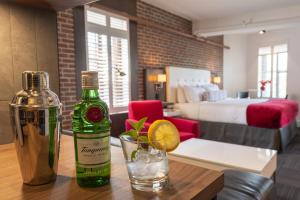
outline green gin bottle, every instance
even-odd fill
[[[107,104],[99,98],[98,87],[98,73],[91,71],[84,71],[81,73],[82,83],[82,99],[79,103],[75,105],[74,110],[72,124],[72,128],[74,136],[75,155],[76,163],[76,176],[78,185],[84,187],[95,187],[104,185],[109,183],[110,177],[110,170],[111,166],[110,161],[111,154],[110,153],[110,130],[111,124]]]

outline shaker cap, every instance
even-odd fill
[[[99,88],[98,79],[98,72],[96,71],[83,71],[81,72],[82,84],[82,88],[85,89],[97,89]]]
[[[59,107],[60,109],[61,105],[58,96],[53,92],[49,89],[49,81],[48,73],[41,71],[24,71],[22,74],[22,84],[23,90],[18,91],[13,98],[10,104],[11,107],[18,107],[27,108],[34,109],[32,108],[45,109],[51,107]]]
[[[49,76],[47,72],[39,71],[24,71],[22,74],[22,86],[24,90],[36,90],[49,89]]]

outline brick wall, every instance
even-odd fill
[[[138,61],[139,69],[138,73],[139,95],[140,100],[144,98],[144,80],[143,69],[151,67],[161,67],[170,66],[191,67],[208,69],[212,72],[217,74],[222,77],[223,73],[223,49],[199,42],[199,41],[159,30],[153,28],[138,24],[137,32],[138,38]],[[177,16],[158,8],[145,3],[138,0],[137,5],[137,16],[149,20],[153,21],[167,27],[187,33],[192,33],[192,22]],[[211,40],[223,42],[223,37],[215,37]]]
[[[208,69],[221,76],[223,75],[223,49],[202,43],[195,40],[169,33],[141,25],[137,25],[138,54],[138,90],[139,99],[144,99],[144,68],[157,67],[174,66],[202,68]],[[72,10],[67,10],[62,12],[58,12],[57,18],[58,34],[59,62],[60,86],[60,98],[63,105],[63,129],[70,129],[71,125],[71,121],[70,114],[76,101],[76,85],[75,64],[74,29],[73,14]],[[192,33],[192,22],[150,5],[137,0],[137,16],[149,20],[162,24],[164,26],[187,33]],[[223,37],[216,37],[212,40],[219,42],[223,42]]]
[[[59,71],[60,79],[59,77],[60,85],[60,99],[63,105],[63,129],[70,130],[71,126],[71,120],[70,113],[73,109],[73,106],[76,102],[76,92],[75,57],[74,34],[73,11],[70,9],[62,12],[58,12],[57,17],[58,41],[59,66]]]

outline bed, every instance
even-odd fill
[[[247,118],[245,114],[247,109],[247,106],[253,103],[259,103],[267,101],[266,99],[237,99],[229,98],[227,99],[214,102],[204,101],[199,102],[195,103],[176,103],[175,108],[181,111],[182,116],[187,118],[203,120],[204,121],[220,122],[227,123],[231,123],[247,125]]]
[[[240,99],[228,98],[216,101],[204,101],[188,103],[179,103],[177,100],[177,88],[181,85],[198,85],[209,84],[211,79],[210,71],[197,69],[176,67],[166,67],[167,80],[166,89],[168,102],[173,102],[175,108],[181,111],[182,117],[197,120],[199,120],[201,133],[200,138],[205,139],[226,142],[257,147],[274,149],[279,150],[285,150],[287,146],[296,134],[297,130],[296,121],[296,117],[298,113],[298,104],[292,100],[272,99]]]

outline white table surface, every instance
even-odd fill
[[[169,153],[169,156],[171,159],[184,161],[204,167],[211,168],[217,170],[232,169],[238,169],[244,171],[254,172],[268,177],[272,176],[276,169],[277,163],[277,151],[275,150],[265,149],[246,146],[232,144],[207,140],[193,138],[188,140],[181,143],[174,151]]]

